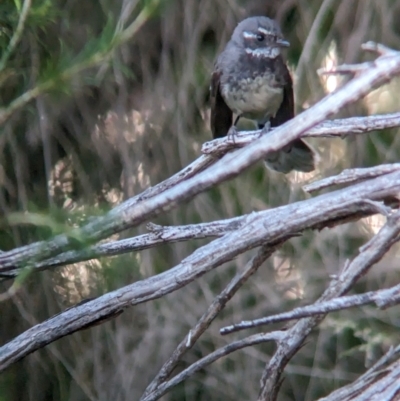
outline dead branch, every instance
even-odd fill
[[[339,297],[331,300],[317,303],[303,307],[295,308],[288,312],[274,315],[250,321],[246,321],[222,328],[219,332],[223,335],[229,334],[238,331],[270,324],[308,317],[327,313],[364,305],[374,303],[380,308],[397,305],[400,301],[400,284],[388,289],[367,292],[355,295]]]
[[[344,294],[349,291],[356,281],[370,269],[375,263],[379,261],[396,241],[400,231],[400,213],[399,211],[388,218],[387,222],[383,228],[366,244],[361,248],[358,256],[354,258],[352,262],[345,266],[338,278],[333,279],[327,289],[317,302],[317,303],[333,299]],[[298,351],[306,337],[311,331],[315,327],[323,320],[325,314],[302,319],[286,332],[285,338],[278,346],[277,350],[266,367],[261,380],[261,389],[258,400],[263,401],[276,400],[281,382],[281,375],[286,365],[293,355]]]
[[[393,113],[389,114],[362,117],[355,117],[325,121],[305,132],[301,137],[337,137],[344,138],[349,135],[362,134],[370,133],[370,132],[392,128],[400,126],[400,113]],[[230,138],[220,138],[204,143],[202,147],[202,153],[209,155],[219,155],[236,148],[241,148],[258,139],[262,133],[261,129],[254,131],[240,131],[233,142]],[[274,128],[270,130],[273,132]]]
[[[282,340],[284,332],[276,331],[269,333],[263,333],[250,336],[244,339],[233,342],[213,352],[196,362],[167,382],[161,385],[152,393],[141,400],[146,401],[153,401],[158,399],[169,390],[188,378],[198,371],[209,365],[219,359],[231,353],[249,346],[256,345],[265,342],[274,341],[278,342]]]
[[[146,389],[141,400],[144,400],[159,393],[161,384],[165,383],[184,354],[194,345],[198,338],[202,335],[219,313],[226,305],[227,303],[242,286],[258,269],[262,264],[274,251],[276,247],[262,246],[256,256],[249,261],[242,271],[239,271],[227,286],[214,300],[208,309],[177,347],[170,357],[165,363],[153,380]],[[178,384],[181,380],[177,382],[175,378],[168,381],[169,386],[162,386],[165,390],[162,394],[174,385]]]
[[[351,183],[359,182],[366,179],[390,173],[391,172],[400,170],[400,163],[395,163],[393,164],[389,164],[376,166],[371,168],[365,168],[347,169],[341,172],[339,175],[323,179],[304,186],[303,187],[304,191],[309,192],[313,192],[332,186]]]
[[[367,401],[374,400],[397,401],[399,392],[400,368],[400,361],[398,360],[400,352],[400,345],[394,349],[390,349],[380,360],[365,373],[354,382],[331,393],[329,396],[319,399],[319,401],[334,401],[338,400],[345,401]],[[394,362],[390,363],[394,358]]]
[[[33,271],[40,271],[64,265],[88,260],[101,257],[113,256],[131,252],[135,252],[151,248],[164,243],[171,243],[196,239],[219,237],[240,227],[245,217],[241,216],[235,218],[207,223],[179,226],[168,227],[156,225],[152,223],[148,223],[146,227],[151,232],[131,238],[124,239],[87,247],[82,250],[65,252],[52,258],[37,262],[32,263],[30,267]],[[14,269],[4,273],[0,273],[0,277],[7,278],[11,278],[15,277],[20,273],[22,269]]]
[[[211,270],[247,251],[263,245],[273,246],[294,236],[306,229],[319,229],[325,226],[334,225],[353,217],[377,212],[376,208],[364,199],[381,200],[394,196],[400,189],[400,172],[395,172],[368,181],[310,199],[269,210],[248,215],[239,229],[225,235],[198,249],[178,265],[158,275],[139,281],[68,310],[46,321],[31,328],[0,348],[0,371],[32,352],[58,339],[115,314],[127,307],[155,299],[177,290]]]

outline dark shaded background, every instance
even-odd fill
[[[0,107],[5,108],[26,91],[53,79],[52,89],[15,113],[0,129],[0,249],[6,250],[48,237],[106,211],[123,200],[172,175],[200,155],[201,144],[211,138],[208,123],[208,87],[214,59],[228,39],[237,22],[250,15],[266,15],[277,19],[291,44],[286,57],[294,75],[298,111],[308,107],[341,83],[334,77],[323,81],[315,73],[320,66],[361,61],[372,57],[361,52],[360,44],[371,39],[399,50],[400,46],[400,0],[285,0],[279,1],[201,0],[137,1],[128,23],[145,7],[155,7],[144,26],[127,44],[114,46],[111,35],[128,1],[35,0],[19,44],[0,74]],[[236,271],[252,256],[248,253],[165,298],[128,310],[114,321],[64,338],[14,365],[0,376],[0,401],[29,400],[137,400],[163,362]],[[384,222],[375,217],[321,232],[311,232],[284,245],[242,289],[181,364],[181,369],[242,334],[222,338],[217,332],[224,324],[282,311],[315,300],[333,275]],[[340,172],[343,168],[368,166],[399,160],[397,129],[344,139],[314,140],[313,144],[322,157],[316,173],[284,175],[267,171],[260,163],[232,181],[211,190],[153,221],[160,224],[185,224],[226,218],[303,199],[301,187],[307,181]],[[158,247],[136,254],[75,264],[30,276],[16,296],[1,305],[0,344],[4,344],[29,327],[90,296],[96,296],[174,266],[204,242],[198,241]],[[312,400],[354,380],[369,364],[399,340],[397,307],[384,312],[367,307],[331,314],[288,366],[280,400]],[[270,344],[239,351],[205,369],[161,399],[168,400],[256,400],[262,369],[274,349]],[[400,83],[395,82],[370,94],[367,99],[340,112],[342,117],[398,110]],[[357,286],[359,291],[382,288],[399,281],[397,247]],[[0,2],[0,53],[4,54],[19,19],[14,0]],[[66,67],[77,65],[105,47],[115,48],[112,58],[63,80],[62,74]],[[40,217],[40,222],[29,219],[26,210]],[[129,236],[145,231],[141,228],[122,235]],[[10,285],[2,283],[1,292]]]

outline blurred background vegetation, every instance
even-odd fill
[[[334,76],[322,81],[315,72],[319,67],[364,60],[360,45],[369,39],[400,49],[400,0],[146,0],[1,0],[0,13],[0,249],[7,250],[45,238],[82,223],[177,172],[200,155],[201,144],[210,139],[208,93],[210,75],[216,55],[223,48],[237,22],[250,15],[266,15],[277,19],[291,45],[286,56],[295,80],[297,112],[307,108],[342,83]],[[0,401],[43,400],[137,400],[174,348],[232,276],[238,266],[244,265],[252,254],[245,254],[172,295],[128,310],[113,321],[59,340],[15,364],[0,376]],[[382,226],[382,219],[375,217],[320,232],[309,232],[282,247],[239,292],[179,366],[179,370],[242,334],[221,337],[217,330],[227,323],[276,313],[314,300],[323,290],[330,277]],[[399,160],[399,133],[394,129],[369,135],[312,141],[322,158],[317,170],[310,174],[292,173],[286,176],[268,171],[260,163],[236,178],[157,218],[154,222],[169,225],[195,223],[227,218],[292,202],[305,197],[300,186],[310,180],[340,172],[343,168],[368,166]],[[173,267],[205,241],[167,245],[139,253],[66,266],[30,276],[16,296],[1,305],[0,344],[4,344],[29,327],[90,296],[96,296]],[[397,307],[384,312],[365,307],[331,314],[287,367],[280,400],[313,400],[352,380],[389,347],[399,342]],[[251,400],[257,397],[261,372],[274,349],[272,345],[261,345],[229,355],[176,388],[163,400]],[[341,117],[395,111],[399,104],[399,82],[395,81],[341,112]],[[399,282],[397,246],[357,287],[358,292],[380,288]],[[123,234],[130,237],[146,230],[142,227]],[[3,292],[11,283],[0,283]]]

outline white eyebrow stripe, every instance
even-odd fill
[[[257,38],[257,34],[252,32],[246,31],[244,31],[243,34],[244,37],[247,38]]]
[[[273,35],[273,32],[267,30],[261,27],[259,27],[258,30],[259,32],[264,34],[267,35]]]

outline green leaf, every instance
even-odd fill
[[[22,11],[21,10],[21,1],[19,0],[14,0],[15,7],[17,8],[18,12]]]

